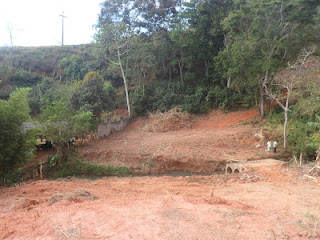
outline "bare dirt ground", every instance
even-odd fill
[[[304,178],[299,171],[267,158],[277,157],[273,154],[267,155],[263,148],[256,148],[256,144],[263,141],[261,132],[255,127],[238,123],[256,115],[256,111],[246,111],[226,114],[215,112],[196,121],[193,128],[163,133],[142,132],[143,121],[133,121],[124,132],[117,133],[103,140],[95,140],[80,148],[80,153],[91,161],[102,163],[112,163],[127,165],[139,174],[152,173],[163,173],[167,171],[184,171],[209,173],[222,171],[222,164],[231,160],[258,160],[245,163],[251,166],[241,173],[228,175],[218,174],[203,176],[196,175],[188,176],[152,176],[121,178],[106,178],[95,180],[69,178],[58,181],[39,181],[14,187],[0,189],[0,239],[195,239],[246,239],[320,239],[320,190],[319,183]],[[215,161],[222,162],[215,165]]]
[[[257,149],[256,145],[265,140],[259,136],[259,129],[242,123],[257,115],[257,110],[233,112],[227,114],[220,111],[215,111],[208,115],[196,120],[192,128],[166,132],[151,132],[143,131],[143,127],[148,123],[146,119],[139,118],[135,120],[123,131],[112,135],[104,139],[95,140],[90,142],[85,146],[79,149],[81,155],[90,162],[95,162],[103,164],[110,164],[118,166],[124,165],[129,167],[136,174],[153,174],[166,173],[170,171],[185,171],[203,173],[210,173],[222,171],[227,161],[238,161],[262,159],[269,157],[264,150],[264,147]]]

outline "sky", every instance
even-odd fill
[[[11,46],[10,35],[9,29],[11,29],[13,46],[50,46],[61,45],[62,39],[62,19],[60,15],[63,11],[66,18],[64,20],[64,45],[74,45],[88,43],[92,42],[95,31],[93,27],[97,22],[101,7],[99,4],[105,0],[0,0],[0,47],[5,46]]]

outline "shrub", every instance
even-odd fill
[[[18,183],[22,181],[23,171],[22,169],[17,169],[19,170],[14,170],[10,172],[4,174],[2,178],[1,180],[0,178],[0,187],[1,185],[9,187],[14,185],[14,184]]]
[[[111,83],[105,83],[104,80],[100,74],[96,72],[90,72],[85,75],[84,79],[80,82],[75,90],[71,93],[70,102],[71,107],[76,110],[86,111],[90,111],[95,115],[99,117],[103,110],[111,110],[114,108],[114,104],[116,95],[115,92],[115,88],[112,87]]]
[[[51,167],[51,176],[54,178],[66,177],[71,176],[79,176],[92,177],[115,176],[128,176],[131,174],[130,170],[126,167],[117,167],[110,165],[103,165],[92,163],[88,163],[83,161],[83,160],[73,157],[69,162],[64,162],[62,165],[58,166],[51,164],[54,167]]]
[[[29,113],[29,108],[27,102],[27,97],[29,89],[17,89],[14,93],[10,95],[10,99],[7,101],[0,101],[0,178],[7,174],[11,172],[15,169],[17,165],[23,163],[28,157],[32,156],[32,152],[34,151],[35,147],[32,134],[23,129],[23,122],[27,121],[30,118]]]
[[[251,106],[250,105],[250,101],[253,99],[247,99],[245,96],[230,88],[221,88],[220,86],[216,86],[207,93],[206,100],[208,101],[209,105],[212,105],[217,107],[221,109],[233,109],[240,106],[247,107]]]

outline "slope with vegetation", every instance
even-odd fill
[[[90,130],[89,123],[99,121],[113,109],[126,106],[129,116],[141,115],[158,110],[163,111],[177,107],[190,113],[203,113],[213,108],[220,108],[226,110],[248,107],[259,107],[261,116],[266,113],[266,102],[272,99],[281,107],[272,111],[270,115],[270,122],[282,134],[284,147],[296,158],[311,160],[316,158],[315,152],[319,145],[319,137],[317,133],[319,129],[319,67],[317,55],[319,55],[319,36],[320,2],[316,0],[196,0],[185,2],[181,1],[111,0],[102,3],[96,30],[95,43],[89,45],[36,48],[0,48],[0,98],[3,105],[10,102],[10,95],[16,88],[29,87],[29,104],[32,116],[45,124],[47,133],[58,147],[63,159],[67,159],[65,141],[73,136]],[[67,135],[61,136],[59,129],[68,128]],[[9,116],[3,114],[7,122]]]

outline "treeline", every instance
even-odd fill
[[[103,3],[97,26],[96,40],[99,47],[101,56],[107,64],[105,76],[109,79],[122,78],[127,91],[127,105],[130,114],[130,104],[135,113],[141,114],[159,109],[163,111],[179,105],[186,111],[195,113],[204,112],[213,107],[228,109],[241,107],[259,106],[262,117],[266,112],[265,101],[272,101],[279,106],[271,122],[282,124],[281,132],[273,132],[282,138],[283,148],[290,151],[296,159],[314,159],[319,142],[319,102],[315,99],[320,99],[318,88],[319,84],[319,60],[315,56],[319,55],[320,2],[315,0],[199,0],[182,2],[177,0],[156,1],[110,0]]]
[[[230,108],[241,105],[246,106],[260,105],[262,115],[264,111],[264,103],[266,99],[264,85],[270,83],[275,73],[280,69],[286,66],[288,62],[295,61],[302,49],[319,46],[319,1],[313,0],[252,0],[246,1],[236,0],[182,1],[132,1],[112,0],[104,2],[97,26],[97,43],[105,60],[108,63],[106,77],[113,79],[117,76],[127,81],[131,92],[132,105],[135,112],[142,113],[159,109],[163,110],[178,105],[191,112],[201,112],[213,106],[225,108]]]
[[[288,62],[294,62],[302,50],[311,47],[316,48],[315,55],[319,44],[319,0],[260,0],[256,1],[228,0],[191,1],[167,0],[154,1],[112,0],[103,2],[96,29],[96,43],[87,45],[40,48],[8,48],[0,49],[0,98],[6,99],[16,86],[25,86],[32,87],[32,111],[40,113],[44,103],[41,99],[54,98],[53,93],[42,92],[57,82],[64,84],[79,81],[90,71],[95,71],[117,88],[124,87],[127,94],[126,101],[132,105],[132,113],[143,114],[149,111],[169,109],[176,106],[180,106],[187,111],[195,113],[203,112],[214,106],[227,109],[240,106],[260,106],[261,115],[265,112],[264,103],[267,98],[264,85],[270,84],[275,74],[281,69],[286,67]]]

